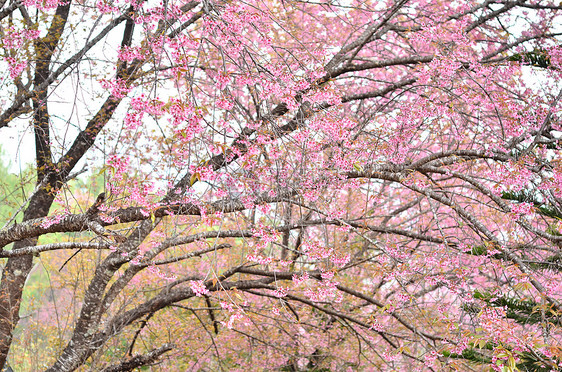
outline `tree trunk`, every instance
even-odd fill
[[[33,255],[9,258],[7,263],[2,272],[2,278],[0,282],[0,368],[4,368],[12,340],[14,330],[19,321],[19,313],[24,285],[29,274],[33,266]],[[44,190],[39,190],[32,198],[24,214],[23,221],[46,216],[54,199],[52,194]],[[37,244],[37,238],[29,238],[14,243],[13,249],[19,249],[25,247],[33,246]]]

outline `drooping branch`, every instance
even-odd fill
[[[23,223],[17,224],[0,231],[0,246],[4,246],[12,242],[27,238],[40,236],[48,233],[67,232],[76,232],[88,230],[88,225],[91,216],[87,213],[59,217],[55,216],[30,220]],[[142,207],[130,207],[114,212],[109,215],[113,222],[97,221],[102,226],[107,226],[118,224],[149,220],[151,217]],[[156,208],[152,211],[152,215],[156,218],[162,218],[174,214],[199,216],[202,212],[200,206],[193,203],[176,203],[169,205],[164,205]],[[230,213],[247,209],[247,205],[239,199],[229,199],[231,198],[217,201],[209,204],[204,207],[207,213],[221,212],[226,213]],[[285,191],[281,190],[277,195],[273,196],[266,193],[254,199],[256,205],[290,200],[294,196],[294,192]]]
[[[238,270],[241,273],[274,278],[278,280],[292,280],[294,272],[276,272],[253,268],[243,267]],[[384,304],[372,297],[355,290],[336,283],[338,290],[361,299],[375,305],[379,308],[384,308]],[[415,334],[419,334],[433,341],[440,340],[444,339],[436,335],[429,334],[415,327],[398,314],[392,313],[391,316],[397,320],[403,325]],[[321,272],[317,271],[307,271],[308,276],[317,280],[322,281]]]
[[[39,253],[57,250],[75,249],[90,250],[106,250],[111,248],[111,243],[107,242],[63,242],[61,243],[56,243],[41,245],[27,247],[8,251],[6,250],[0,251],[0,258],[18,257],[28,255],[38,255]]]

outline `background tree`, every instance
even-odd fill
[[[12,207],[0,232],[1,257],[5,260],[0,287],[0,365],[10,362],[30,369],[119,371],[163,363],[162,370],[302,369],[431,369],[557,370],[562,356],[560,318],[561,183],[559,106],[561,54],[556,27],[560,5],[546,1],[425,2],[421,1],[246,1],[167,1],[157,4],[140,1],[27,1],[0,2],[3,61],[1,131],[32,132],[35,142],[34,177],[22,173],[5,177],[6,207],[15,191],[24,193],[19,205]],[[22,296],[33,272],[39,265],[50,282],[51,293],[22,321]],[[33,365],[22,364],[32,351],[22,330],[53,327],[41,334],[48,340]],[[9,158],[30,149],[10,146]],[[85,171],[79,184],[69,183]]]

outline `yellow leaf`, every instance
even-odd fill
[[[201,181],[200,180],[200,177],[198,173],[197,172],[193,174],[190,179],[190,186],[192,186],[196,181],[197,180]]]
[[[363,170],[362,166],[358,163],[356,161],[353,166],[356,171],[360,172],[364,171]]]

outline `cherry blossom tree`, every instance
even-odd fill
[[[2,60],[0,132],[33,136],[35,143],[34,170],[5,177],[0,241],[3,269],[0,284],[0,365],[54,371],[88,370],[126,371],[145,366],[163,370],[444,370],[558,370],[561,366],[562,158],[560,114],[562,50],[559,46],[559,4],[552,1],[307,1],[291,0],[241,1],[6,0],[0,2]],[[32,316],[21,305],[39,267],[48,279],[52,295],[41,300]],[[32,329],[43,330],[45,344],[37,354],[23,346]],[[31,152],[30,147],[4,143],[8,161]],[[23,367],[32,354],[37,363]]]

